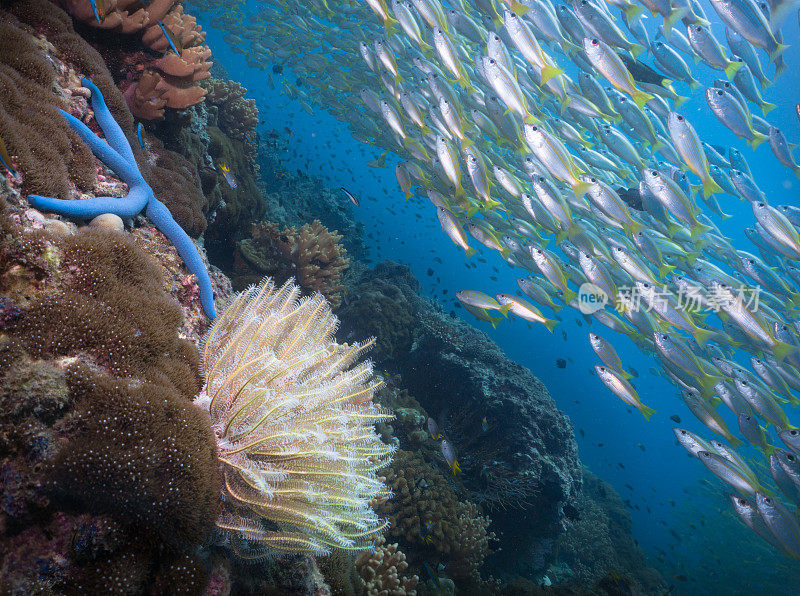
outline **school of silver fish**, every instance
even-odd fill
[[[723,125],[754,148],[766,140],[778,162],[800,176],[790,142],[764,117],[776,107],[760,95],[786,69],[780,24],[797,8],[796,0],[710,0],[717,17],[714,27],[697,0],[455,0],[373,0],[330,2],[323,0],[269,0],[252,8],[245,2],[192,2],[215,15],[211,23],[226,32],[225,40],[273,85],[272,64],[287,66],[303,85],[283,81],[283,92],[312,113],[315,104],[349,125],[355,139],[400,155],[395,174],[406,199],[415,194],[430,199],[444,233],[470,257],[478,243],[521,271],[518,287],[525,296],[462,291],[456,297],[475,316],[494,325],[507,313],[554,328],[564,307],[574,307],[615,333],[625,335],[660,364],[659,374],[673,381],[690,411],[720,440],[708,440],[678,427],[674,435],[709,471],[737,491],[729,496],[734,511],[749,528],[784,554],[800,559],[800,524],[795,507],[800,505],[800,431],[790,423],[784,407],[800,404],[800,322],[796,317],[800,303],[800,206],[770,204],[740,150],[703,141],[680,108],[687,94],[704,84],[696,79],[700,61],[720,75],[704,89],[708,108]],[[595,373],[614,394],[649,418],[654,410],[644,405],[611,341],[592,331],[588,340],[600,360]],[[728,218],[719,199],[751,203],[753,224],[745,231],[753,252],[737,249],[714,222]],[[737,448],[743,439],[764,453],[777,491],[766,488]],[[582,308],[586,287],[610,300],[592,313]],[[727,426],[731,414],[739,429]]]

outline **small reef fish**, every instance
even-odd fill
[[[446,439],[441,441],[441,452],[454,475],[462,471],[458,462],[455,451],[451,444]]]
[[[340,190],[345,193],[345,194],[352,203],[357,207],[360,205],[358,198],[356,197],[346,189],[344,187],[340,187]]]
[[[443,435],[440,431],[438,425],[432,417],[427,418],[427,427],[428,431],[433,439],[438,440],[442,439]]]
[[[800,276],[800,212],[779,206],[768,166],[783,174],[788,196],[797,192],[787,174],[800,174],[794,154],[800,105],[771,103],[773,88],[795,84],[786,71],[783,20],[795,1],[712,0],[708,16],[697,0],[577,0],[557,3],[479,0],[367,0],[332,9],[324,1],[298,0],[292,3],[244,3],[221,7],[202,1],[237,51],[263,57],[250,65],[278,75],[291,70],[298,83],[285,85],[283,92],[305,111],[325,111],[347,126],[354,138],[369,146],[369,167],[384,168],[390,151],[400,159],[394,172],[405,198],[426,197],[435,206],[445,248],[452,242],[469,258],[479,250],[514,268],[523,300],[503,288],[489,293],[458,291],[453,305],[496,327],[507,313],[552,327],[556,320],[536,309],[579,309],[587,323],[598,323],[656,359],[651,372],[675,385],[688,412],[669,416],[678,425],[690,414],[734,447],[742,440],[729,431],[720,403],[736,417],[741,435],[767,458],[775,453],[771,425],[792,455],[800,456],[800,436],[788,416],[798,399]],[[730,503],[746,525],[786,553],[794,553],[793,526],[771,502],[758,498],[761,489],[732,452],[692,434],[675,437],[721,480],[744,492]],[[624,344],[592,333],[589,342],[602,363],[593,371],[612,392],[648,418],[654,411],[642,403],[614,347]],[[589,283],[607,293],[610,302],[593,313],[582,312],[582,286]],[[751,169],[745,151],[768,141],[773,154]],[[728,233],[740,218],[748,220],[742,233]],[[290,5],[291,19],[274,18]],[[728,366],[734,352],[744,365]],[[734,212],[738,198],[745,208]]]
[[[235,190],[238,186],[238,182],[234,174],[232,173],[227,165],[228,164],[220,164],[220,168],[222,171],[225,179],[230,188]]]
[[[141,122],[137,123],[137,139],[139,143],[141,149],[144,150],[145,148],[144,139],[143,132],[144,134],[144,129],[143,125]]]

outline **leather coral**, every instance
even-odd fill
[[[127,62],[129,73],[124,94],[132,113],[139,119],[151,120],[163,117],[165,108],[184,109],[203,101],[207,91],[196,84],[210,76],[211,51],[205,43],[205,34],[194,17],[185,13],[177,0],[154,0],[146,5],[136,0],[106,0],[102,11],[96,14],[89,0],[66,0],[68,11],[76,18],[92,26],[105,29],[115,29],[123,33],[141,32],[141,40],[146,50],[131,54]]]

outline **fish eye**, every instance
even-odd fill
[[[535,125],[534,124],[531,128],[531,130],[535,132],[539,131],[539,127]]]
[[[791,453],[787,453],[786,457],[787,459],[788,460],[792,462],[796,461],[796,457],[792,454]]]
[[[677,115],[677,120],[679,121],[683,121],[684,119],[685,118],[681,115]]]
[[[683,429],[680,429],[680,433],[683,435],[686,435],[687,433],[687,431]]]
[[[789,430],[788,434],[794,437],[800,435],[800,431],[799,431],[796,429],[793,429]]]
[[[769,505],[772,505],[772,499],[769,497],[764,496],[764,502]]]
[[[719,96],[723,96],[724,94],[725,93],[721,90],[717,90],[717,95]]]
[[[651,170],[651,176],[656,177],[660,176],[659,175],[658,171],[654,170]]]
[[[592,39],[591,41],[592,45],[596,46],[599,45],[599,41],[596,39]]]
[[[666,341],[667,340],[670,338],[667,336],[668,335],[662,334],[661,339]]]
[[[492,58],[490,58],[489,61],[490,64],[493,65],[496,63],[494,59]]]
[[[696,31],[700,32],[702,31],[702,27],[700,26],[696,26]]]

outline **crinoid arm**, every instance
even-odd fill
[[[373,379],[372,363],[356,361],[374,342],[349,345],[336,343],[334,337],[338,322],[325,298],[318,294],[305,298],[291,280],[278,289],[269,278],[238,295],[216,320],[203,341],[202,368],[206,384],[196,403],[209,411],[218,441],[218,455],[222,470],[224,510],[216,525],[228,534],[231,546],[245,557],[260,557],[282,552],[322,554],[334,549],[367,550],[387,524],[371,508],[372,501],[390,494],[375,472],[390,462],[395,448],[381,442],[374,429],[374,423],[392,418],[391,414],[372,402],[373,392],[381,383]]]

